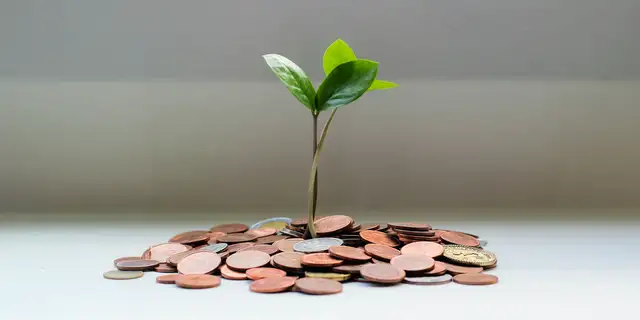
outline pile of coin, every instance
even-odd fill
[[[114,262],[116,269],[104,273],[104,278],[118,280],[141,278],[147,270],[165,274],[157,277],[156,282],[162,284],[174,284],[179,287],[193,289],[213,288],[222,285],[221,277],[227,280],[251,281],[250,290],[259,293],[271,293],[287,291],[295,291],[311,294],[335,294],[343,291],[343,282],[360,281],[384,284],[443,284],[452,282],[469,285],[489,285],[498,283],[498,278],[482,271],[497,267],[497,258],[493,253],[483,249],[486,243],[475,235],[453,230],[434,229],[428,223],[402,222],[381,224],[377,223],[356,223],[351,217],[344,215],[316,217],[314,224],[318,238],[309,238],[306,228],[308,220],[280,217],[268,219],[250,226],[240,223],[216,225],[209,229],[183,232],[169,238],[167,242],[150,246],[139,256],[117,258]]]

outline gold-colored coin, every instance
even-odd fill
[[[483,267],[495,265],[497,263],[497,259],[496,255],[488,251],[475,247],[471,247],[459,245],[444,245],[444,251],[443,256],[448,259],[454,262],[467,265],[479,266]]]
[[[261,224],[261,228],[266,228],[264,227],[273,228],[277,230],[280,230],[286,227],[287,225],[287,223],[282,221],[272,221],[274,222],[269,222],[262,225]]]
[[[314,278],[321,278],[339,281],[344,281],[348,280],[351,276],[351,274],[331,273],[325,273],[309,272],[305,272],[305,277]]]

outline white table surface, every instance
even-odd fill
[[[398,318],[433,319],[437,318],[478,320],[485,319],[608,319],[618,314],[628,319],[637,319],[640,295],[640,224],[632,221],[604,222],[431,222],[435,227],[456,229],[478,234],[489,242],[486,249],[498,254],[499,266],[490,272],[500,277],[499,285],[478,287],[453,284],[437,286],[420,286],[405,284],[389,287],[374,287],[365,283],[346,283],[342,294],[323,296],[313,296],[292,292],[280,294],[257,294],[249,291],[249,282],[224,280],[219,288],[204,290],[189,290],[155,283],[156,272],[147,272],[143,278],[125,281],[104,280],[102,273],[113,268],[112,261],[120,256],[139,255],[149,245],[166,241],[170,236],[183,231],[207,228],[218,222],[213,214],[207,223],[200,219],[162,219],[145,222],[120,216],[79,219],[49,215],[5,215],[0,215],[0,250],[3,254],[0,311],[0,319],[219,319],[224,316],[239,319],[383,319]],[[249,219],[239,219],[249,225],[256,221]]]

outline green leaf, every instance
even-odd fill
[[[377,90],[391,89],[392,88],[398,87],[398,84],[395,83],[390,81],[380,80],[375,80],[371,86],[368,90],[368,91]]]
[[[294,96],[304,105],[312,111],[316,111],[315,100],[315,90],[311,81],[302,69],[290,60],[278,54],[268,54],[262,56],[271,69],[292,94]]]
[[[370,60],[360,59],[354,61],[350,61],[339,65],[326,77],[319,87],[316,97],[316,105],[319,111],[323,111],[332,108],[337,108],[348,104],[356,100],[364,94],[372,84],[376,77],[378,69],[378,63]]]
[[[323,58],[323,67],[325,75],[329,75],[333,69],[342,64],[346,62],[353,61],[357,59],[354,52],[347,43],[340,39],[337,39],[326,49]]]

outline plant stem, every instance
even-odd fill
[[[308,225],[307,230],[309,230],[312,238],[316,238],[317,234],[314,225],[316,197],[317,193],[316,189],[317,183],[317,170],[318,166],[319,158],[328,129],[332,121],[337,110],[337,108],[334,108],[331,113],[321,132],[320,138],[316,146],[314,154],[310,177],[308,192]]]

